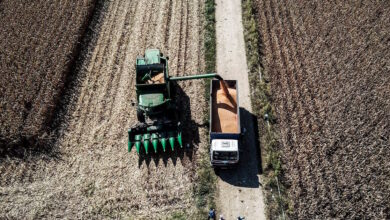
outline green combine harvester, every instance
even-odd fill
[[[138,57],[136,61],[136,84],[137,106],[137,124],[128,130],[128,151],[130,151],[134,145],[138,154],[142,153],[141,148],[142,145],[147,155],[151,146],[156,154],[160,145],[164,153],[169,146],[173,152],[176,142],[181,149],[183,145],[181,126],[178,116],[179,108],[176,104],[175,99],[174,86],[178,85],[172,81],[175,81],[208,78],[215,78],[222,80],[220,76],[214,73],[188,76],[172,77],[168,75],[168,57],[164,57],[162,53],[157,49],[146,49],[144,57]]]

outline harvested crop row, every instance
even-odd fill
[[[95,0],[71,1],[36,1],[32,2],[4,0],[0,2],[0,10],[1,14],[0,21],[0,74],[2,78],[0,82],[0,150],[4,150],[5,146],[24,145],[31,145],[46,138],[50,133],[48,129],[53,117],[55,108],[58,103],[72,64],[77,56],[79,47],[79,42],[89,21],[95,4]]]
[[[10,161],[0,165],[1,172],[0,193],[4,195],[0,203],[3,216],[37,216],[51,218],[122,218],[129,217],[158,219],[169,216],[174,212],[185,212],[189,214],[195,213],[193,195],[197,150],[206,146],[206,128],[198,126],[203,122],[203,113],[206,106],[203,96],[204,90],[203,80],[181,82],[179,91],[182,123],[184,127],[183,141],[194,151],[177,151],[150,158],[139,158],[135,152],[127,153],[127,130],[136,120],[136,109],[131,104],[132,100],[136,100],[134,82],[136,57],[143,54],[146,48],[158,48],[169,57],[169,75],[188,75],[200,72],[204,69],[203,52],[203,1],[174,0],[170,1],[146,0],[128,1],[105,1],[104,11],[105,15],[100,25],[100,32],[96,40],[96,46],[90,50],[81,72],[82,79],[79,93],[73,95],[72,112],[58,145],[58,159],[46,160],[37,160],[33,162]]]
[[[378,3],[334,3],[318,1],[302,2],[290,1],[286,2],[258,0],[259,28],[264,46],[264,55],[263,62],[266,70],[271,77],[272,91],[278,118],[283,157],[283,163],[288,191],[292,202],[291,219],[332,218],[388,218],[390,214],[390,188],[388,182],[390,175],[390,166],[388,158],[390,154],[389,130],[390,122],[390,79],[388,75],[390,63],[389,24],[390,3],[386,2]]]

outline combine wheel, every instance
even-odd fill
[[[137,117],[138,121],[142,123],[145,122],[145,117],[142,111],[141,111],[137,109]]]

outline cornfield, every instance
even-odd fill
[[[269,1],[257,0],[258,21],[264,56],[262,61],[266,72],[270,77],[273,100],[278,118],[284,175],[291,203],[289,210],[291,219],[364,218],[379,218],[384,219],[390,217],[390,162],[389,158],[390,152],[390,37],[390,5],[388,1],[374,2],[362,1],[357,2],[301,1]]]
[[[18,146],[33,146],[37,144],[42,146],[51,135],[50,127],[55,111],[56,106],[59,102],[68,76],[72,68],[80,47],[80,42],[87,26],[95,4],[95,0],[69,1],[44,1],[5,0],[0,2],[0,73],[1,77],[0,84],[0,152],[8,148]]]

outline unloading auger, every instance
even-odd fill
[[[169,146],[173,152],[176,141],[181,149],[183,146],[181,125],[177,113],[180,109],[175,102],[175,91],[173,87],[177,85],[172,81],[188,80],[206,78],[215,78],[222,80],[220,76],[214,73],[186,76],[171,77],[168,73],[168,57],[166,57],[157,49],[146,49],[144,57],[138,57],[136,61],[136,85],[137,107],[137,116],[138,122],[128,130],[128,151],[130,152],[134,145],[138,154],[140,154],[142,145],[147,155],[151,146],[156,154],[158,151],[158,145],[162,147],[164,153]]]

